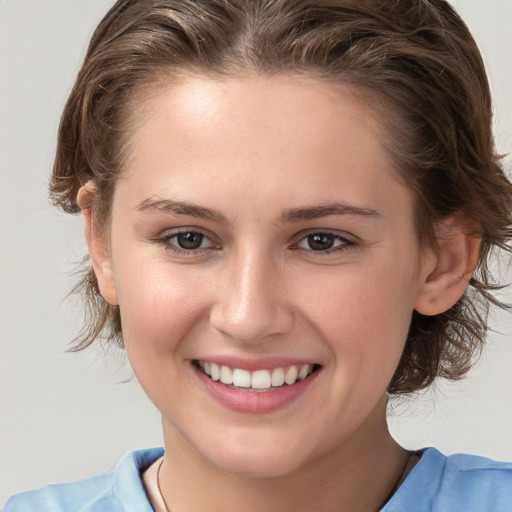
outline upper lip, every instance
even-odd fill
[[[249,371],[254,371],[267,369],[284,368],[292,366],[300,366],[308,364],[314,365],[317,364],[314,360],[301,358],[279,357],[275,357],[245,358],[233,356],[205,356],[194,359],[196,361],[200,361],[214,363],[232,368],[243,369]]]

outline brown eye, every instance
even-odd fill
[[[177,232],[165,234],[156,241],[163,245],[167,249],[179,253],[190,253],[188,254],[198,253],[204,250],[218,248],[206,235],[196,231],[179,231]]]
[[[164,232],[154,240],[157,244],[161,246],[166,250],[178,254],[186,256],[194,256],[205,253],[207,251],[221,248],[220,244],[217,244],[211,240],[208,236],[198,231],[185,229],[181,230],[177,229],[173,231]]]
[[[356,243],[352,240],[336,233],[328,232],[314,232],[307,235],[299,241],[296,247],[299,249],[320,253],[324,253],[328,254],[332,251],[341,251],[346,249],[355,247]]]
[[[203,241],[205,237],[201,233],[193,232],[183,232],[177,234],[173,236],[171,240],[175,241],[175,244],[181,248],[187,250],[196,250],[201,248]]]
[[[336,237],[331,234],[320,233],[316,233],[307,236],[307,243],[310,249],[317,251],[329,250],[329,249],[333,248],[335,241]]]

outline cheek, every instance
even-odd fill
[[[411,276],[409,272],[397,271],[383,262],[358,268],[338,269],[330,275],[314,278],[315,286],[294,291],[296,295],[302,292],[304,311],[304,315],[329,345],[339,365],[351,361],[352,368],[368,369],[371,373],[377,368],[385,373],[394,370],[403,350],[410,324],[413,309],[414,295],[411,284]]]
[[[158,355],[168,354],[176,348],[180,340],[188,333],[200,327],[200,319],[206,308],[206,290],[198,286],[196,279],[191,279],[187,272],[179,271],[163,262],[159,262],[149,265],[135,265],[133,269],[126,266],[118,273],[119,278],[116,284],[118,291],[124,340],[128,352],[135,350],[133,345],[141,345]]]
[[[128,359],[137,378],[142,387],[159,410],[166,410],[169,401],[178,403],[182,401],[184,390],[182,382],[186,382],[186,367],[181,363],[186,357],[184,350],[187,345],[180,342],[198,338],[206,320],[205,311],[207,311],[205,290],[195,285],[197,281],[192,279],[184,272],[171,271],[169,265],[164,262],[150,264],[146,263],[144,268],[141,264],[123,268],[123,273],[118,272],[118,290],[124,342]]]

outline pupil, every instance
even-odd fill
[[[199,233],[188,232],[186,233],[181,233],[177,235],[177,242],[180,247],[184,249],[190,249],[188,250],[196,249],[200,247],[203,239],[203,235]]]
[[[323,250],[327,250],[332,248],[334,244],[334,236],[329,234],[313,234],[308,236],[308,243],[311,249],[318,251]]]

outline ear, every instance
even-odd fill
[[[477,223],[464,214],[459,214],[439,224],[436,228],[437,247],[425,258],[424,277],[415,300],[415,309],[418,313],[430,316],[442,313],[451,308],[462,296],[466,290],[478,260],[481,239],[478,234]]]
[[[93,206],[96,199],[97,191],[95,184],[91,181],[89,181],[79,189],[77,196],[77,203],[81,210],[84,220],[85,237],[88,246],[89,252],[101,295],[110,305],[119,305],[119,302],[115,285],[111,259],[104,238],[99,231],[94,219],[93,212]]]

